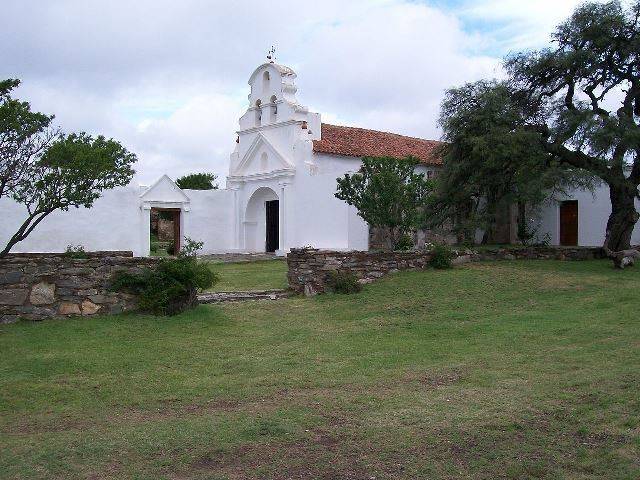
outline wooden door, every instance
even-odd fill
[[[574,200],[563,201],[560,206],[560,245],[567,246],[574,246],[578,245],[578,201]]]
[[[266,252],[275,252],[279,247],[279,200],[265,201],[266,213],[266,246],[265,248]]]

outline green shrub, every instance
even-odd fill
[[[179,188],[184,189],[205,190],[218,189],[218,186],[216,182],[217,175],[204,172],[206,173],[195,173],[183,176],[176,180],[176,184]]]
[[[429,262],[429,265],[437,269],[447,269],[453,267],[451,262],[455,255],[451,248],[447,245],[435,245],[432,251],[433,256]]]
[[[172,256],[176,254],[175,242],[170,242],[166,249],[167,254]]]
[[[206,264],[198,262],[195,254],[198,243],[186,238],[184,251],[180,253],[177,258],[160,260],[155,268],[144,268],[141,273],[117,272],[113,278],[111,288],[116,291],[123,291],[137,296],[139,309],[157,315],[174,315],[197,305],[197,291],[209,288],[217,282],[218,278],[209,268]]]
[[[395,251],[406,251],[410,250],[414,247],[414,243],[413,239],[411,235],[404,233],[400,238],[395,245],[394,248]]]
[[[358,282],[358,278],[351,272],[337,271],[333,271],[329,273],[329,277],[327,283],[331,291],[335,293],[348,294],[356,293],[362,291],[362,285]]]
[[[89,258],[89,256],[82,245],[72,246],[74,245],[68,245],[65,252],[65,256],[76,259],[85,259]]]

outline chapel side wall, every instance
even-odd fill
[[[185,226],[183,235],[195,240],[204,242],[203,249],[198,253],[203,254],[219,253],[233,250],[234,222],[234,192],[230,190],[183,190],[190,200],[190,211],[185,213]]]
[[[11,251],[15,253],[36,252],[62,252],[70,245],[81,245],[88,251],[113,250],[132,250],[135,256],[145,255],[141,248],[140,227],[142,219],[139,204],[140,188],[130,185],[106,191],[95,202],[92,208],[71,208],[67,211],[56,211],[47,216],[26,239],[15,245]],[[0,210],[2,217],[0,224],[0,242],[3,246],[26,218],[27,213],[25,207],[6,197],[0,200]]]
[[[539,227],[537,234],[538,240],[543,240],[547,234],[551,245],[560,245],[560,202],[567,200],[578,200],[578,246],[600,246],[604,244],[607,221],[611,211],[608,185],[601,183],[592,192],[588,190],[576,189],[569,190],[566,195],[560,196],[556,199],[550,199],[543,203],[538,209]],[[636,224],[631,241],[632,245],[640,244],[640,224]],[[640,211],[640,202],[636,199],[636,209]]]
[[[337,184],[336,179],[348,172],[356,172],[360,165],[360,159],[355,157],[341,157],[318,154],[313,154],[315,166],[310,169],[308,165],[298,165],[295,181],[295,221],[296,229],[293,240],[289,242],[289,247],[300,247],[306,245],[311,245],[317,248],[348,249],[367,249],[368,225],[358,217],[353,208],[334,196]]]

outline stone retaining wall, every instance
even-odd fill
[[[135,308],[135,298],[125,293],[108,291],[113,272],[124,271],[136,272],[147,266],[155,264],[158,260],[147,258],[133,257],[131,252],[92,252],[87,254],[89,258],[75,259],[63,254],[12,254],[0,260],[0,323],[10,323],[22,318],[32,320],[41,320],[46,318],[77,315],[114,314]]]
[[[289,287],[296,292],[311,295],[324,292],[330,271],[339,271],[352,272],[363,283],[368,283],[389,273],[404,270],[426,268],[431,258],[431,253],[427,251],[396,252],[326,251],[315,249],[292,249],[287,258]],[[604,257],[603,249],[594,247],[532,247],[528,248],[510,247],[504,248],[497,247],[478,250],[455,250],[456,256],[452,263],[457,264],[476,261],[493,260],[542,259],[573,260],[584,260]]]

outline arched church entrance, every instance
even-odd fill
[[[267,187],[260,187],[253,193],[248,202],[245,213],[244,229],[245,231],[245,250],[255,252],[275,252],[279,247],[280,234],[279,229],[279,199],[276,193],[271,189]]]

